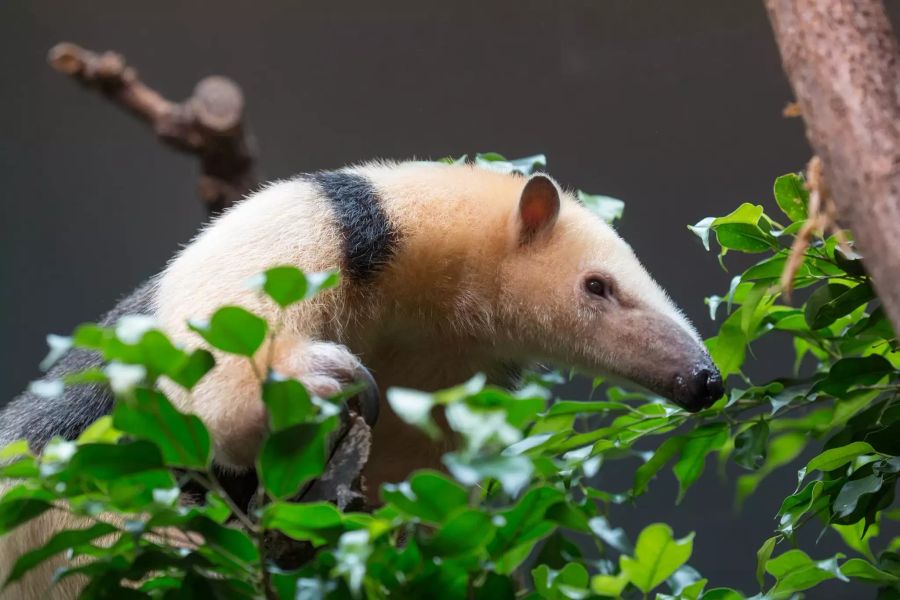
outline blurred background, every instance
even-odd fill
[[[493,150],[512,158],[545,152],[549,170],[563,185],[626,200],[625,215],[618,228],[650,270],[707,337],[716,331],[702,298],[726,291],[731,277],[684,226],[709,215],[724,215],[743,201],[773,205],[771,185],[777,175],[802,169],[810,155],[800,120],[781,117],[782,108],[792,98],[760,0],[491,0],[388,0],[234,1],[4,0],[0,5],[0,277],[0,333],[0,404],[11,398],[37,376],[47,333],[68,333],[80,322],[94,319],[163,265],[205,219],[195,191],[197,167],[193,159],[164,148],[140,123],[46,66],[46,50],[63,39],[92,49],[121,51],[148,83],[173,100],[185,99],[201,76],[221,73],[239,82],[247,98],[247,117],[260,148],[264,180],[376,158],[431,158]],[[727,484],[716,479],[713,464],[680,506],[673,506],[675,480],[667,469],[635,507],[620,507],[611,519],[633,536],[650,521],[670,522],[678,536],[698,530],[691,563],[716,585],[731,585],[755,593],[755,550],[771,531],[778,501],[796,482],[792,468],[771,477],[772,497],[758,492],[738,514],[732,509],[735,471]],[[783,375],[791,368],[789,350],[757,346],[755,372]],[[602,471],[606,489],[628,488],[632,466]],[[822,556],[841,547],[826,535],[819,544]],[[853,591],[840,586],[831,588],[834,599]],[[897,27],[900,5],[888,3]]]

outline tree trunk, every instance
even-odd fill
[[[900,52],[881,0],[765,0],[786,73],[791,83],[806,125],[808,138],[815,152],[823,160],[825,177],[842,223],[854,232],[859,250],[888,316],[896,331],[900,332]]]

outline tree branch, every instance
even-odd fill
[[[127,64],[121,55],[113,52],[95,53],[70,43],[60,43],[48,52],[48,61],[53,68],[72,77],[86,87],[97,90],[107,98],[149,124],[160,139],[169,146],[197,156],[202,164],[198,191],[210,214],[215,214],[234,204],[257,185],[255,144],[243,123],[244,98],[241,90],[232,80],[217,76],[206,77],[197,84],[191,97],[180,103],[171,102],[141,81],[136,70]]]
[[[807,136],[814,151],[823,161],[825,175],[841,221],[854,232],[866,266],[895,330],[900,331],[900,52],[882,3],[878,0],[764,0],[787,73],[807,128]]]

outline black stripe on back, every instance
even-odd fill
[[[25,391],[0,412],[0,447],[16,439],[26,439],[34,451],[41,451],[49,440],[56,436],[73,441],[89,426],[101,417],[111,413],[113,406],[113,395],[105,385],[67,385],[62,395],[54,398],[47,398]],[[131,314],[152,314],[156,283],[152,280],[143,285],[119,303],[99,321],[102,326],[111,327],[123,316]],[[46,375],[46,379],[54,380],[95,367],[101,367],[104,363],[102,357],[95,352],[81,349],[73,349],[60,359]]]
[[[390,260],[395,251],[399,236],[384,212],[379,196],[369,180],[360,175],[343,171],[328,171],[310,175],[311,180],[318,184],[331,203],[342,231],[344,243],[344,272],[352,279],[359,281],[371,280]]]

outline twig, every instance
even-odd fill
[[[171,102],[140,80],[136,70],[127,64],[123,56],[114,52],[95,53],[71,43],[59,43],[48,52],[48,61],[55,70],[70,76],[85,86],[98,91],[108,99],[148,123],[162,141],[173,148],[195,155],[200,159],[201,169],[198,191],[210,214],[215,214],[234,204],[257,185],[255,144],[243,122],[244,99],[241,90],[232,80],[218,76],[205,77],[197,84],[191,97],[180,103]]]

